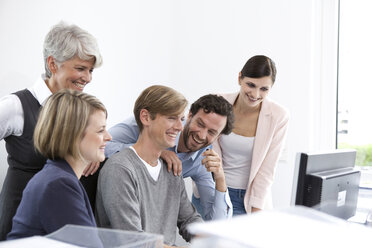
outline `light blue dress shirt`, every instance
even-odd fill
[[[182,172],[183,178],[190,177],[192,178],[196,185],[200,196],[200,201],[203,211],[201,214],[204,220],[226,219],[232,216],[232,212],[231,203],[228,192],[221,192],[215,189],[215,183],[210,172],[209,173],[201,163],[203,158],[202,153],[207,149],[212,147],[210,146],[206,147],[195,152],[183,153],[177,152],[177,148],[180,134],[177,135],[176,146],[167,149],[175,152],[182,163]],[[139,135],[139,129],[134,117],[130,117],[124,121],[114,126],[108,130],[112,137],[111,141],[107,143],[105,150],[106,157],[110,157],[110,156],[126,147],[128,147],[136,143]]]

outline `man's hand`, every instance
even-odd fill
[[[224,178],[224,172],[222,166],[221,159],[218,154],[214,151],[210,149],[207,149],[202,155],[206,157],[202,160],[202,164],[205,165],[206,168],[208,172],[213,172],[214,174],[214,179],[216,180],[222,177]]]
[[[216,152],[210,149],[207,149],[202,155],[206,157],[202,160],[202,164],[206,167],[207,171],[212,172],[214,176],[214,179],[216,183],[216,189],[221,192],[226,192],[227,190],[224,173],[222,166],[221,158],[219,156]]]
[[[100,162],[93,162],[91,163],[87,166],[86,167],[83,172],[83,175],[86,177],[90,176],[88,175],[93,175],[98,169],[100,165]]]
[[[167,163],[168,171],[170,173],[173,168],[173,174],[176,176],[180,176],[182,172],[182,163],[180,159],[178,157],[175,152],[167,150],[165,150],[161,153],[160,157]]]

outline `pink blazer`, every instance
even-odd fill
[[[253,150],[251,169],[250,175],[244,199],[244,203],[247,213],[251,213],[251,207],[254,207],[264,209],[271,205],[271,186],[273,182],[274,174],[275,170],[286,135],[289,117],[288,111],[283,107],[267,98],[265,98],[260,111]],[[233,93],[231,94],[220,94],[233,105],[239,93]],[[213,149],[222,157],[223,151],[223,147],[220,146],[219,139],[217,139],[213,144]]]

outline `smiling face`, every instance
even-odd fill
[[[176,139],[178,134],[182,129],[182,123],[184,119],[184,115],[182,112],[181,114],[168,116],[166,115],[156,114],[156,118],[150,121],[150,125],[148,125],[149,129],[149,134],[151,137],[152,141],[160,150],[164,150],[175,145]]]
[[[74,90],[83,91],[84,87],[90,82],[92,78],[92,74],[94,67],[94,59],[86,61],[79,58],[80,57],[75,57],[60,64],[55,61],[53,57],[50,56],[48,59],[48,65],[50,70],[52,74],[51,78],[47,82],[48,86],[52,93],[54,93],[62,89],[70,89]]]
[[[183,147],[186,149],[180,152],[193,152],[201,149],[209,145],[215,141],[222,131],[226,125],[227,117],[217,114],[213,112],[207,113],[201,108],[193,117],[190,113],[187,121],[182,132],[180,142],[184,142],[178,146],[181,151]]]
[[[102,162],[105,158],[104,151],[107,141],[111,140],[111,136],[106,129],[106,114],[102,111],[98,110],[93,113],[89,118],[88,125],[85,130],[83,138],[80,143],[79,149],[83,158],[88,162]]]
[[[240,89],[239,98],[242,99],[245,104],[250,107],[259,107],[260,104],[265,98],[268,94],[273,84],[272,80],[270,76],[260,77],[262,78],[255,78],[245,77],[241,78],[239,75],[239,81]]]

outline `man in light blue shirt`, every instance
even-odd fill
[[[232,216],[232,209],[230,199],[228,193],[220,156],[211,149],[211,144],[222,134],[230,134],[233,124],[233,118],[232,105],[226,101],[223,97],[209,94],[201,97],[195,102],[191,106],[184,128],[177,137],[176,145],[161,153],[161,157],[167,162],[169,171],[173,168],[174,174],[179,176],[182,167],[182,176],[185,178],[190,176],[195,183],[201,201],[193,201],[196,205],[197,209],[205,220],[211,220],[227,218]],[[133,145],[137,141],[139,134],[139,130],[135,118],[132,117],[108,129],[112,137],[112,141],[108,142],[105,149],[106,157],[108,157],[128,146]]]

